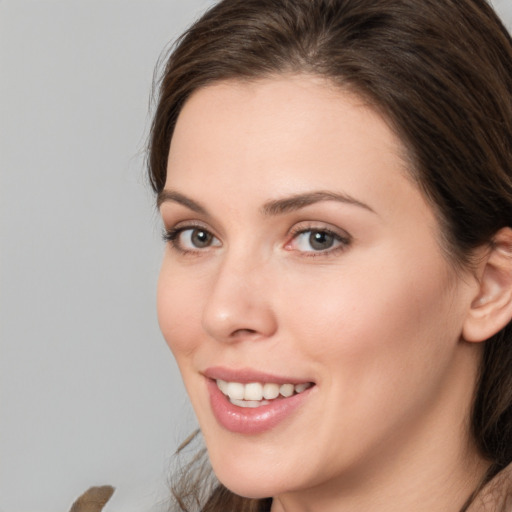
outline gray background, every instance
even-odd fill
[[[159,332],[155,312],[155,285],[163,243],[151,193],[143,178],[143,146],[148,123],[148,104],[154,66],[162,49],[209,4],[210,0],[0,0],[0,512],[65,512],[76,497],[90,485],[113,484],[118,490],[105,510],[123,512],[154,510],[167,494],[166,481],[170,455],[194,423],[174,362]],[[494,2],[510,29],[512,25],[512,0]]]

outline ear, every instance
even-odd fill
[[[464,323],[462,335],[463,339],[470,342],[480,342],[485,341],[505,327],[512,320],[512,228],[506,227],[497,232],[478,269],[478,278],[479,286],[477,292]]]

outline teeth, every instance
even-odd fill
[[[268,400],[270,400],[278,397],[280,392],[280,389],[279,385],[271,383],[265,383],[263,387],[263,397]]]
[[[258,383],[250,383],[245,385],[244,400],[249,400],[258,401],[262,400],[263,396],[263,388],[262,384]]]
[[[229,397],[230,401],[234,404],[243,407],[256,407],[268,404],[268,400],[276,399],[280,395],[286,398],[291,397],[292,395],[301,393],[313,385],[310,383],[303,383],[295,385],[291,384],[285,384],[281,385],[273,383],[266,383],[264,384],[256,382],[246,384],[235,382],[227,382],[220,379],[216,381],[218,387],[223,394]]]
[[[304,391],[310,387],[310,384],[308,383],[303,383],[301,384],[295,385],[294,390],[297,394],[298,394]]]
[[[242,400],[230,399],[231,403],[240,407],[251,408],[255,408],[260,407],[260,406],[269,404],[270,402],[265,400],[261,401],[251,400]]]
[[[244,399],[245,389],[245,388],[244,384],[235,382],[228,382],[226,388],[226,394],[232,399],[240,400]]]
[[[289,397],[293,395],[294,393],[294,385],[292,384],[282,384],[280,388],[280,394],[285,397]]]
[[[227,395],[227,382],[219,379],[219,380],[215,381],[217,382],[217,385],[223,394]]]

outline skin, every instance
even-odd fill
[[[440,246],[439,226],[433,211],[407,173],[402,144],[383,119],[358,97],[311,76],[283,76],[250,82],[224,82],[201,89],[190,98],[180,114],[170,149],[166,190],[180,193],[205,210],[201,212],[167,195],[160,208],[166,230],[183,230],[165,249],[158,290],[158,313],[161,330],[177,361],[201,427],[216,475],[229,489],[248,497],[274,497],[272,511],[458,511],[477,484],[487,465],[477,454],[466,428],[481,352],[480,344],[464,342],[461,335],[472,303],[478,294],[478,281],[472,275],[454,271]],[[277,427],[257,435],[234,434],[219,425],[211,410],[203,372],[214,365],[237,369],[248,368],[315,382],[305,403]],[[297,209],[276,213],[261,211],[267,202],[325,190],[350,198],[350,202],[324,199]],[[337,234],[331,247],[323,250],[310,246],[309,234],[327,229]],[[196,225],[212,234],[211,244],[197,248],[189,236]]]

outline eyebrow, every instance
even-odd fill
[[[310,205],[320,202],[327,201],[333,201],[356,206],[362,208],[371,212],[376,213],[370,206],[354,198],[347,194],[337,193],[326,191],[316,191],[293,195],[288,197],[266,202],[261,209],[262,214],[266,216],[275,216],[299,210]],[[209,215],[207,210],[197,202],[182,194],[176,191],[170,190],[163,190],[158,194],[157,201],[157,207],[159,207],[165,202],[176,202],[199,214]]]
[[[195,212],[201,214],[208,215],[208,211],[197,202],[178,192],[170,190],[163,190],[158,194],[157,199],[157,205],[158,209],[164,202],[175,202],[182,205]]]
[[[269,216],[278,215],[295,211],[316,203],[326,201],[333,201],[360,207],[374,213],[376,213],[370,206],[354,198],[347,194],[337,193],[326,191],[316,191],[291,196],[286,198],[274,200],[265,203],[262,209],[262,214]]]

